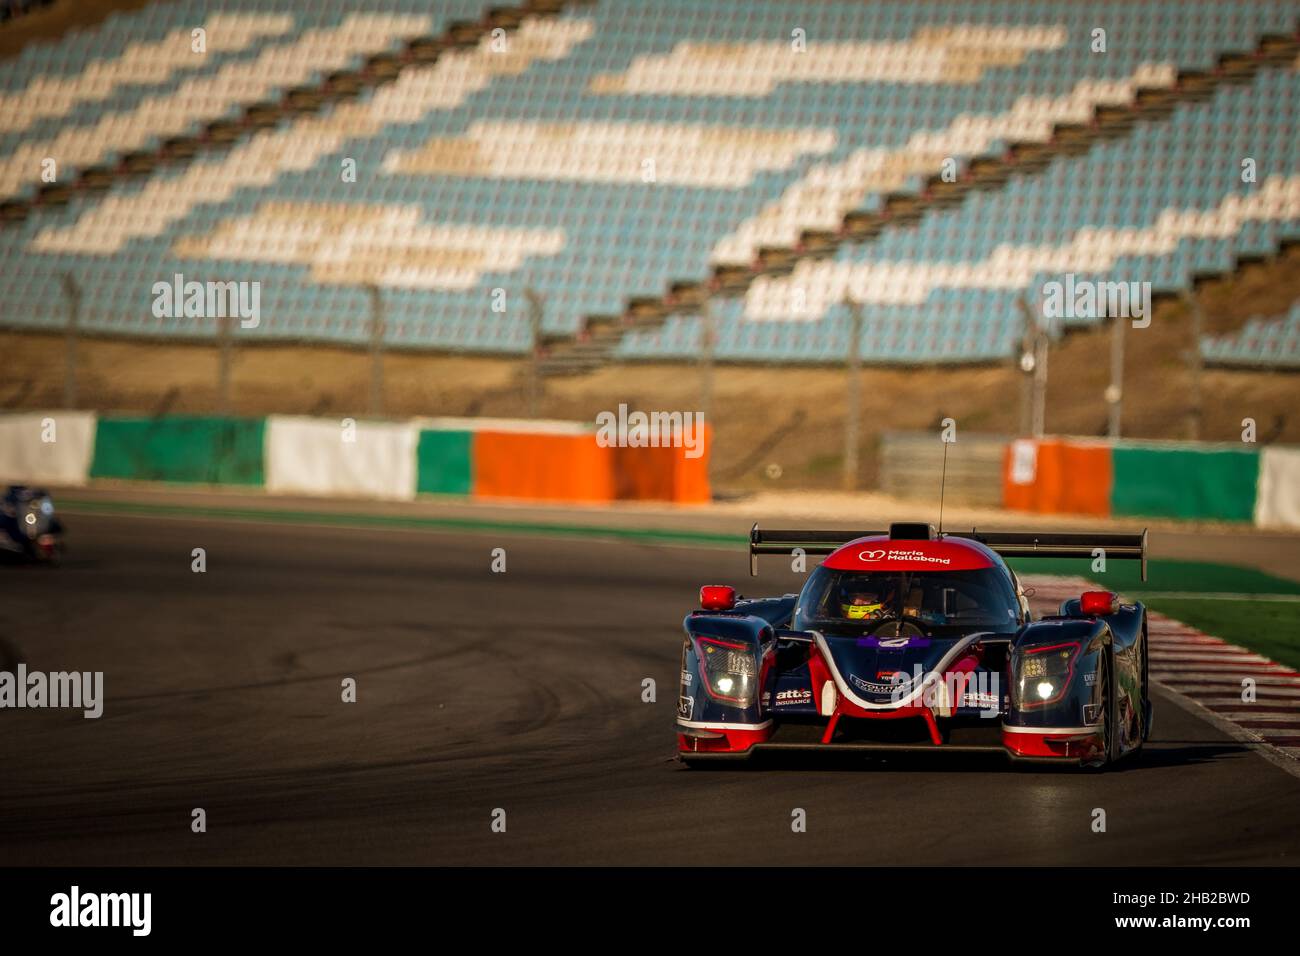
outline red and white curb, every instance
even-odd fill
[[[1260,751],[1282,758],[1292,773],[1300,759],[1300,672],[1249,650],[1221,640],[1164,615],[1148,610],[1149,672],[1151,681],[1181,700],[1192,711],[1209,717],[1210,721],[1239,740],[1263,745]],[[1028,575],[1021,580],[1026,589],[1035,591],[1029,598],[1035,614],[1057,614],[1061,602],[1098,586],[1082,578]],[[1253,682],[1254,701],[1243,700],[1247,680]]]

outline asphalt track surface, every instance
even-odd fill
[[[1016,768],[995,756],[770,761],[724,770],[689,770],[674,760],[673,725],[683,616],[702,582],[729,582],[775,594],[798,586],[778,562],[751,587],[744,553],[633,542],[161,518],[80,515],[70,519],[75,547],[62,569],[0,567],[0,655],[36,670],[104,670],[106,710],[98,721],[72,711],[0,710],[0,864],[885,864],[1288,864],[1300,863],[1300,780],[1157,693],[1155,736],[1139,761],[1104,773]],[[206,548],[207,572],[191,572],[191,549]],[[490,551],[506,548],[507,572],[492,573]],[[357,703],[340,701],[344,677],[357,680]],[[207,811],[207,833],[190,831],[195,806]],[[791,832],[793,809],[806,810],[807,832]],[[657,682],[657,702],[642,702],[643,679]],[[496,808],[506,810],[506,833],[489,827]],[[1092,831],[1095,808],[1106,810],[1106,833]]]

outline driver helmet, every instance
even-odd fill
[[[883,598],[878,587],[867,585],[848,586],[842,595],[841,610],[842,616],[847,619],[854,620],[870,619],[879,616],[884,606]]]

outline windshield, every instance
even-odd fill
[[[833,570],[821,565],[813,572],[800,597],[795,626],[800,629],[840,628],[908,617],[934,627],[990,628],[1001,632],[1015,629],[1020,606],[1004,573],[998,568],[937,572],[870,572]]]

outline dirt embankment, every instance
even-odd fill
[[[845,419],[846,372],[835,368],[720,366],[715,370],[711,421],[715,427],[716,483],[721,488],[829,488],[839,486]],[[862,372],[862,485],[874,486],[877,436],[885,430],[936,428],[943,417],[953,417],[964,431],[1015,434],[1020,422],[1021,375],[1010,360],[996,367],[867,368]],[[148,413],[210,413],[217,407],[218,354],[212,346],[88,339],[78,345],[78,404],[87,408]],[[232,365],[232,411],[239,414],[293,413],[356,415],[367,412],[371,361],[362,349],[277,345],[241,348]],[[397,353],[384,359],[384,411],[389,416],[444,415],[521,416],[527,408],[526,362],[468,355]],[[1186,355],[1192,344],[1187,307],[1178,301],[1158,305],[1150,328],[1128,332],[1123,433],[1129,437],[1186,438],[1191,382]],[[539,411],[543,417],[589,421],[624,402],[636,409],[693,410],[701,407],[701,374],[693,364],[614,365],[587,376],[547,380]],[[1300,376],[1296,372],[1208,369],[1202,374],[1201,438],[1239,441],[1244,417],[1257,421],[1260,441],[1300,442]],[[1108,411],[1102,395],[1109,379],[1109,332],[1073,332],[1051,352],[1047,416],[1048,431],[1081,435],[1104,435]],[[1300,294],[1300,247],[1274,260],[1245,268],[1230,278],[1205,284],[1197,291],[1208,333],[1236,329],[1251,315],[1278,315]],[[0,409],[57,407],[62,405],[65,346],[61,336],[0,332]]]

